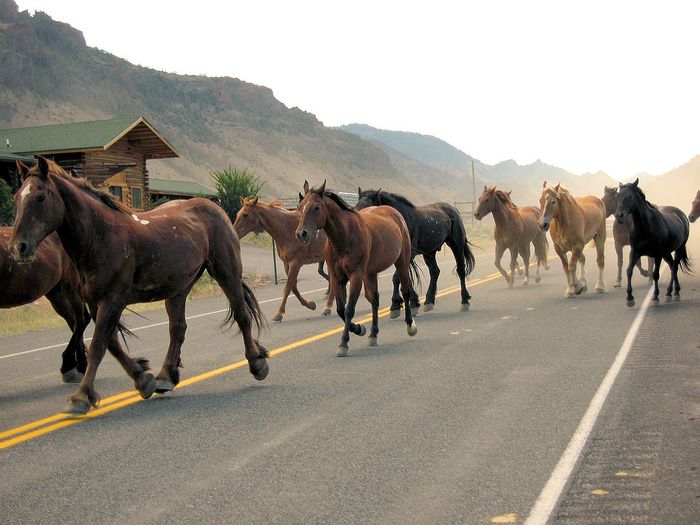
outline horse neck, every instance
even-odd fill
[[[299,213],[292,212],[271,206],[255,206],[260,216],[261,225],[280,246],[292,242],[297,242],[294,235],[294,231],[297,227],[299,222]]]
[[[651,231],[655,230],[655,224],[657,221],[657,213],[649,207],[645,200],[640,195],[636,195],[635,200],[635,205],[630,212],[633,219],[633,225],[636,230],[641,231]]]
[[[561,196],[559,199],[558,214],[556,219],[559,223],[561,229],[564,230],[573,222],[574,211],[578,209],[578,205],[572,197],[566,196]]]
[[[353,213],[343,209],[330,198],[324,196],[324,202],[326,206],[327,217],[323,228],[329,241],[337,253],[344,253],[347,249],[349,240],[352,229],[358,229],[359,218]]]
[[[503,228],[507,228],[515,222],[515,215],[516,211],[512,209],[496,197],[494,206],[492,212],[494,219],[494,221],[499,229]]]

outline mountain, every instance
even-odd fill
[[[700,188],[700,155],[694,157],[684,164],[660,176],[655,176],[647,174],[639,174],[640,186],[644,191],[648,199],[657,204],[677,206],[687,214],[690,210],[690,206],[697,192]]]

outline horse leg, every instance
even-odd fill
[[[554,249],[561,261],[565,274],[567,278],[567,287],[564,296],[567,297],[572,297],[574,294],[574,289],[575,277],[572,278],[571,273],[569,269],[569,262],[566,254],[558,244],[554,243]]]
[[[67,323],[72,333],[70,340],[62,355],[62,364],[60,370],[64,383],[79,383],[83,376],[87,366],[86,349],[83,339],[83,334],[90,321],[90,316],[82,300],[75,290],[66,283],[61,282],[45,295],[54,309]]]
[[[671,271],[671,276],[669,284],[667,288],[666,295],[666,302],[670,302],[672,299],[672,294],[674,285],[677,278],[676,274],[677,270],[677,266],[671,254],[667,254],[663,256],[663,258],[669,266]]]
[[[287,277],[284,288],[283,289],[282,300],[275,315],[271,318],[275,322],[281,322],[285,313],[286,309],[286,304],[289,294],[292,289],[292,279],[290,275],[290,265],[286,260],[284,263],[285,273]]]
[[[615,242],[615,247],[617,258],[617,274],[616,281],[614,285],[615,289],[621,287],[622,279],[623,255],[623,247],[620,241],[616,239]]]
[[[435,297],[437,285],[437,281],[440,273],[440,270],[436,260],[435,252],[431,253],[427,253],[423,254],[423,258],[428,268],[430,277],[430,282],[423,307],[423,311],[426,312],[430,311],[434,309]]]
[[[395,264],[396,269],[399,274],[402,294],[405,301],[409,298],[412,287],[410,277],[410,253],[404,253]],[[405,320],[407,327],[407,332],[409,336],[415,336],[417,333],[417,328],[410,308],[405,308]]]
[[[292,287],[292,291],[302,305],[309,309],[313,311],[316,310],[316,303],[311,300],[307,300],[303,297],[299,291],[297,286],[298,280],[298,275],[302,265],[301,263],[295,261],[290,264],[290,272],[288,275],[288,282],[291,282]]]
[[[509,250],[511,259],[510,262],[510,282],[509,287],[513,289],[514,283],[515,272],[518,265],[517,262],[518,250],[514,247],[510,247]]]
[[[627,296],[626,303],[628,307],[633,307],[635,304],[635,300],[633,295],[632,280],[633,271],[637,261],[639,259],[639,255],[635,252],[634,248],[631,248],[630,253],[630,259],[628,264],[627,273]],[[658,288],[657,293],[654,297],[654,300],[658,300]]]
[[[596,235],[594,238],[596,248],[597,256],[596,260],[599,271],[598,278],[594,290],[597,293],[603,293],[607,291],[606,284],[605,285],[604,266],[605,262],[604,257],[605,241],[600,235]]]
[[[582,249],[573,251],[570,263],[570,267],[574,280],[575,295],[579,295],[587,291],[587,283],[585,269],[585,256],[583,253]],[[580,274],[577,274],[577,269],[580,265]]]
[[[519,247],[518,250],[523,260],[524,268],[524,274],[525,274],[523,282],[524,287],[529,285],[529,272],[530,246],[528,242],[526,245]],[[537,272],[539,273],[539,266]]]
[[[501,264],[501,260],[504,252],[505,252],[505,246],[497,242],[495,253],[495,259],[494,263],[496,267],[502,275],[506,280],[509,286],[512,287],[512,283],[508,274],[503,268]]]
[[[351,331],[357,335],[362,336],[366,334],[366,327],[352,323],[355,311],[356,304],[362,287],[362,277],[361,272],[357,271],[350,276],[349,283],[348,299],[344,309],[344,319],[345,323],[340,345],[337,354],[338,357],[345,357],[348,353],[348,343],[350,338],[349,334]],[[408,305],[409,296],[405,296],[405,304]],[[404,309],[410,313],[410,307]]]
[[[651,284],[653,281],[652,274],[654,267],[654,258],[650,257],[647,257],[648,261],[647,266],[647,272],[648,284]]]
[[[460,284],[461,292],[461,311],[468,311],[470,307],[469,301],[471,298],[466,286],[466,263],[465,254],[467,251],[467,244],[466,237],[462,236],[448,238],[446,242],[452,251],[455,259],[457,272]]]
[[[680,300],[680,288],[681,290],[680,283],[678,277],[678,272],[680,265],[681,256],[677,250],[674,257],[674,268],[675,266],[674,277],[675,284],[674,293],[674,300]]]
[[[181,347],[184,342],[187,325],[185,317],[186,299],[190,289],[188,288],[186,292],[174,297],[165,300],[165,305],[169,320],[169,330],[170,340],[168,350],[161,369],[156,378],[156,392],[161,394],[173,390],[180,380],[179,368],[181,365]]]
[[[327,289],[326,290],[324,294],[327,298],[330,293],[330,279],[328,274],[324,272],[324,265],[325,261],[323,261],[323,260],[318,262],[318,266],[317,270],[318,274],[324,278],[328,283]]]
[[[400,280],[397,272],[395,271],[392,277],[393,290],[392,294],[392,298],[390,310],[390,318],[395,319],[399,317],[402,303],[402,299],[399,293],[399,288]]]
[[[658,294],[659,296],[659,290],[658,281],[660,273],[660,269],[662,258],[660,257],[655,258],[654,268],[652,272],[652,280],[654,287],[653,297],[652,299],[654,306],[659,304]]]
[[[364,283],[364,291],[366,299],[370,302],[372,309],[372,323],[368,340],[368,346],[377,346],[378,324],[378,315],[379,299],[377,274],[365,276]]]

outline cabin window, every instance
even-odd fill
[[[143,207],[142,189],[138,187],[133,187],[129,189],[131,189],[132,203],[132,209],[142,209]]]
[[[122,187],[120,186],[110,186],[109,188],[109,192],[114,196],[121,202],[123,202],[123,198]]]

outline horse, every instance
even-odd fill
[[[498,189],[494,186],[489,189],[485,184],[483,192],[479,199],[477,208],[474,213],[475,219],[480,220],[492,212],[495,224],[494,235],[496,243],[495,254],[495,265],[508,283],[509,288],[513,287],[518,255],[523,259],[525,275],[523,285],[529,285],[529,272],[530,244],[534,245],[537,264],[535,282],[541,282],[540,266],[544,266],[545,270],[550,269],[547,259],[548,243],[545,233],[541,232],[537,225],[540,215],[540,210],[534,206],[518,207],[512,201],[509,193]],[[510,267],[510,276],[502,267],[501,260],[506,248],[510,251],[511,258]]]
[[[545,232],[549,230],[554,244],[554,249],[560,259],[567,278],[568,285],[565,291],[565,297],[571,297],[587,291],[587,284],[585,274],[585,257],[583,250],[586,244],[593,239],[595,244],[599,274],[595,289],[595,293],[604,293],[606,289],[604,277],[604,251],[606,235],[605,206],[601,200],[595,196],[573,197],[570,192],[559,184],[553,187],[548,186],[545,180],[540,199],[540,217],[538,224],[541,231]],[[580,263],[580,279],[577,275],[577,263]],[[573,253],[569,262],[567,254],[570,250]]]
[[[688,216],[689,221],[693,224],[700,215],[700,191],[699,189],[691,206],[691,210]]]
[[[36,257],[37,245],[54,230],[80,275],[81,291],[95,324],[94,336],[89,346],[86,373],[63,412],[79,416],[98,404],[99,397],[94,384],[97,370],[107,348],[123,367],[144,399],[156,392],[163,393],[173,390],[179,381],[180,351],[186,332],[185,304],[188,293],[205,270],[218,282],[229,300],[229,311],[224,324],[237,323],[242,333],[250,372],[259,381],[268,375],[267,351],[252,337],[251,320],[260,328],[264,320],[253,292],[243,280],[239,241],[231,223],[222,208],[207,199],[176,200],[137,215],[107,193],[94,187],[85,179],[71,179],[58,164],[39,156],[36,166],[17,165],[24,182],[15,197],[16,219],[9,245],[13,257],[21,263],[29,263]],[[154,379],[146,359],[132,359],[121,346],[117,335],[121,313],[129,304],[164,300],[169,319],[170,344],[161,370]]]
[[[267,231],[276,243],[279,256],[283,262],[287,278],[283,291],[282,302],[272,320],[276,322],[281,322],[285,313],[286,304],[289,293],[293,292],[301,304],[311,310],[316,310],[316,305],[314,301],[308,301],[302,296],[297,287],[297,277],[302,266],[307,264],[318,263],[318,273],[328,280],[328,276],[323,270],[324,261],[323,250],[326,238],[325,233],[320,233],[310,244],[303,246],[296,241],[294,234],[299,222],[300,211],[296,210],[292,211],[284,209],[281,202],[277,201],[267,204],[256,198],[250,199],[241,198],[242,207],[237,214],[233,225],[240,239],[251,232],[261,233]],[[327,303],[322,315],[330,315],[333,297],[327,293]]]
[[[72,333],[69,343],[63,352],[60,372],[64,383],[78,383],[82,378],[87,365],[86,350],[83,340],[83,334],[90,321],[90,316],[84,303],[79,294],[79,278],[76,270],[61,244],[56,234],[49,235],[37,246],[35,259],[29,264],[18,264],[11,255],[7,245],[12,233],[11,227],[0,227],[0,308],[10,308],[31,303],[45,295],[56,313],[65,321]]]
[[[690,228],[688,219],[680,209],[672,206],[659,207],[647,201],[644,193],[639,187],[639,178],[632,183],[625,184],[621,183],[617,199],[617,208],[615,216],[618,223],[623,224],[631,217],[632,224],[631,233],[631,251],[629,264],[627,270],[627,306],[633,307],[635,303],[631,281],[633,270],[639,257],[645,255],[653,257],[655,262],[653,271],[654,289],[652,300],[658,305],[658,283],[661,259],[665,260],[671,269],[671,280],[666,292],[666,301],[672,300],[672,292],[676,300],[680,300],[680,284],[678,278],[679,266],[684,273],[690,273],[691,266],[686,247]]]
[[[617,259],[617,275],[614,287],[617,288],[621,287],[623,260],[623,247],[630,245],[631,216],[627,220],[623,225],[614,220],[613,227],[613,235]],[[605,186],[602,200],[606,209],[606,218],[615,214],[617,207],[617,202],[618,188]],[[638,260],[637,266],[642,276],[648,278],[650,283],[652,282],[653,260],[648,257],[648,270],[643,269],[641,263],[641,259]]]
[[[446,243],[453,252],[461,287],[461,311],[469,311],[471,297],[466,286],[465,279],[474,269],[475,259],[467,240],[465,228],[458,210],[449,204],[442,202],[421,206],[417,206],[403,196],[382,190],[363,190],[358,186],[359,199],[356,208],[361,210],[371,206],[391,206],[400,212],[409,230],[412,246],[412,260],[417,254],[421,254],[429,270],[430,280],[423,309],[426,312],[434,309],[436,291],[440,270],[436,260],[436,253]],[[393,292],[390,318],[396,318],[400,315],[401,299],[398,292],[399,280],[398,272],[393,275]],[[418,295],[412,290],[410,306],[416,310],[419,306]]]
[[[337,356],[344,357],[348,355],[349,331],[363,337],[366,333],[366,327],[352,323],[358,298],[363,285],[365,296],[372,306],[372,324],[368,342],[369,346],[377,346],[379,296],[377,275],[393,264],[398,274],[404,301],[408,306],[414,279],[418,279],[417,268],[412,260],[411,238],[404,219],[396,209],[388,206],[369,207],[358,211],[349,205],[336,193],[325,189],[326,181],[318,188],[309,189],[308,182],[304,181],[304,198],[300,204],[301,214],[295,236],[302,245],[309,245],[319,230],[324,230],[328,237],[323,252],[328,265],[332,293],[335,297],[337,314],[345,323]],[[408,336],[415,336],[418,330],[410,307],[404,309]]]

